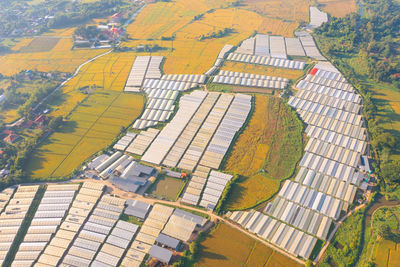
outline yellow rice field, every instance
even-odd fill
[[[85,160],[98,151],[108,146],[115,137],[119,134],[121,126],[126,127],[132,123],[141,113],[144,105],[144,99],[142,95],[110,91],[99,91],[87,97],[70,115],[59,131],[54,133],[40,145],[28,162],[26,168],[33,179],[52,179],[67,176]]]
[[[357,3],[356,5],[357,0],[317,0],[319,1],[317,2],[321,4],[321,9],[326,12],[333,16],[338,17],[343,17],[352,12],[356,12],[357,10]]]

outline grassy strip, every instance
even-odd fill
[[[19,249],[20,244],[22,243],[27,232],[30,226],[32,220],[39,206],[41,200],[46,190],[46,186],[40,186],[27,213],[12,244],[4,261],[3,266],[12,266],[12,262],[14,261],[15,256]]]

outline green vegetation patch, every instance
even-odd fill
[[[179,196],[179,195],[182,191],[182,190],[185,185],[185,180],[181,179],[174,178],[166,176],[161,176],[161,177],[157,179],[157,181],[153,184],[148,192],[149,194],[154,195],[161,198],[165,198],[171,200],[176,200]]]

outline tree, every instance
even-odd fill
[[[386,224],[384,223],[382,223],[378,225],[376,229],[376,233],[382,238],[387,239],[389,239],[391,235],[391,231],[390,227]]]
[[[381,169],[381,174],[385,181],[390,182],[399,182],[400,180],[400,164],[396,162],[395,163],[391,162],[390,163],[386,163],[382,164]]]
[[[305,267],[312,267],[313,265],[312,261],[309,259],[305,262]]]
[[[55,117],[50,120],[49,123],[48,127],[53,130],[57,130],[61,125],[63,121],[63,117],[61,116],[57,116],[59,117]]]

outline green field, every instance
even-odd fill
[[[185,185],[185,181],[183,179],[179,179],[166,176],[165,176],[158,178],[154,185],[151,187],[148,193],[155,196],[165,198],[171,200],[176,200],[179,196],[179,194],[182,190]]]
[[[109,145],[112,141],[120,132],[122,126],[127,127],[141,114],[144,102],[143,95],[131,94],[112,91],[99,91],[89,96],[73,110],[68,119],[57,132],[53,133],[39,146],[34,154],[28,162],[26,169],[33,179],[37,179],[60,178],[68,175],[84,161],[93,154]]]

